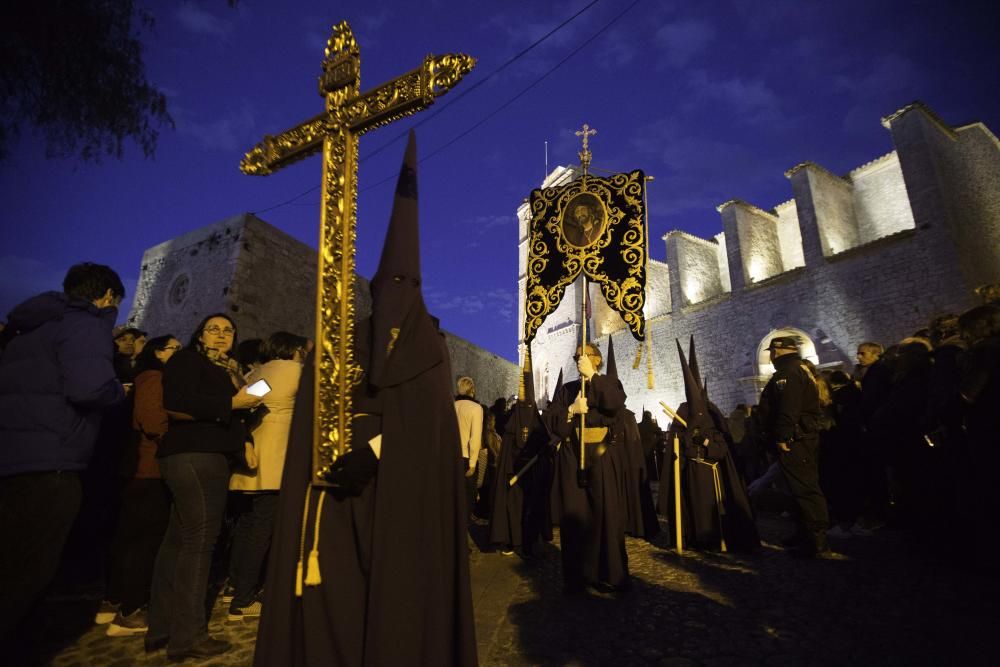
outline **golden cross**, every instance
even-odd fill
[[[351,447],[352,388],[360,381],[362,371],[353,356],[355,304],[354,283],[355,265],[358,140],[363,133],[420,111],[459,82],[473,67],[476,59],[464,54],[428,55],[420,66],[367,92],[360,93],[360,49],[346,20],[335,26],[326,47],[318,91],[325,100],[324,112],[276,136],[268,136],[243,157],[240,170],[249,175],[267,175],[322,150],[323,156],[317,298],[313,457],[313,484],[326,485],[332,462]]]
[[[596,129],[592,129],[585,123],[580,131],[576,131],[574,135],[582,137],[582,151],[578,153],[583,171],[584,175],[587,175],[592,156],[589,147],[589,137],[597,134]]]

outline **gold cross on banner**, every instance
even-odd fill
[[[268,136],[243,157],[240,167],[247,175],[266,175],[321,151],[323,156],[317,298],[313,457],[313,484],[326,486],[332,463],[351,446],[352,389],[361,379],[362,371],[353,354],[355,305],[354,282],[355,266],[358,139],[363,133],[420,111],[459,82],[473,67],[476,59],[464,54],[428,55],[420,66],[367,92],[360,93],[360,49],[346,20],[336,25],[326,47],[318,93],[325,98],[325,112],[276,136]]]
[[[589,137],[597,134],[597,130],[591,128],[585,123],[581,130],[575,132],[575,136],[582,136],[582,151],[578,153],[583,171],[584,175],[588,175],[589,166],[591,161],[592,155],[589,149]]]

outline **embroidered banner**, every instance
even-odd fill
[[[644,303],[647,261],[644,216],[645,175],[641,170],[605,177],[585,176],[564,186],[533,190],[530,196],[531,221],[528,253],[525,310],[525,340],[530,343],[547,316],[559,306],[566,288],[582,272],[599,285],[608,304],[619,313],[637,340],[643,340],[645,323],[642,313]]]

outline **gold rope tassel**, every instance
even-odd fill
[[[300,536],[299,555],[296,566],[295,583],[295,597],[301,597],[303,593],[303,588],[302,584],[303,576],[303,561],[305,549],[306,532],[308,523],[309,504],[312,485],[308,485],[304,503]]]
[[[642,359],[643,349],[641,341],[637,347],[636,354],[632,366],[633,370],[637,370],[639,367]]]
[[[319,562],[319,549],[320,523],[324,501],[326,496],[326,489],[321,491],[318,500],[313,539],[313,544],[308,557],[308,564],[304,583],[308,586],[316,586],[322,583]]]

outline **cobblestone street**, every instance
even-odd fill
[[[790,557],[774,544],[792,529],[788,521],[766,514],[759,521],[767,545],[754,555],[738,556],[689,552],[679,557],[663,543],[627,540],[634,590],[619,597],[595,593],[571,597],[562,595],[558,548],[550,547],[541,558],[530,562],[497,553],[475,553],[471,557],[479,659],[485,665],[549,664],[553,665],[640,664],[721,666],[732,665],[941,665],[997,664],[991,653],[998,615],[997,581],[971,573],[953,562],[943,563],[909,543],[902,532],[886,530],[834,544],[843,557],[836,560],[801,561]],[[84,629],[75,641],[44,647],[54,665],[169,665],[163,651],[146,656],[141,637],[109,638],[103,626]],[[257,622],[228,623],[222,602],[215,604],[210,632],[231,639],[236,648],[223,658],[202,662],[207,665],[248,665],[252,659]]]

